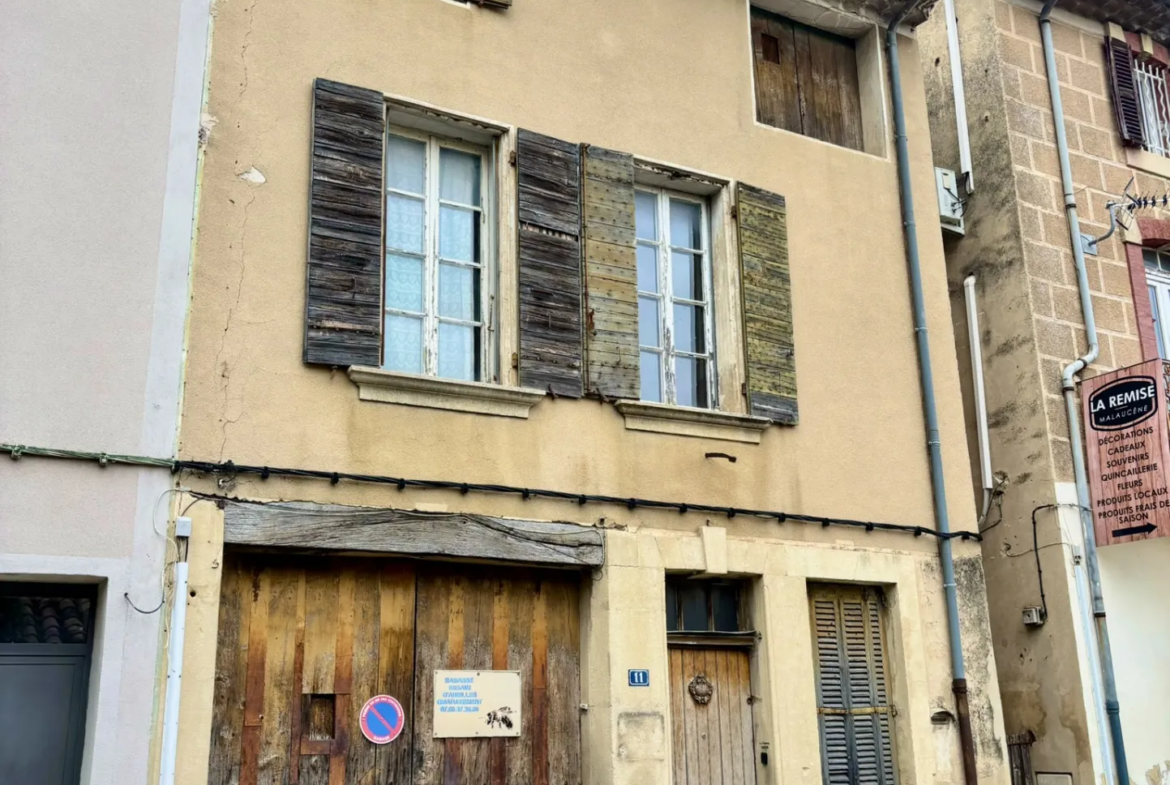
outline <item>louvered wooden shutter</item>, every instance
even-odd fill
[[[1105,51],[1112,95],[1120,136],[1123,143],[1129,146],[1141,146],[1144,142],[1144,136],[1139,101],[1135,82],[1132,56],[1128,42],[1110,37],[1106,39]]]
[[[640,393],[635,222],[634,162],[632,155],[583,144],[582,149],[583,230],[586,303],[587,391],[609,398],[638,398]]]
[[[314,87],[306,311],[303,362],[334,366],[379,365],[382,333],[381,287],[382,283],[382,192],[385,102],[382,93],[317,78]]]
[[[823,780],[826,785],[895,785],[892,741],[892,709],[890,705],[882,632],[880,591],[873,589],[842,588],[813,589],[811,601],[817,680],[818,718],[821,736]]]
[[[780,196],[742,183],[737,186],[736,197],[744,319],[747,385],[750,413],[784,424],[796,424],[798,420],[792,313],[792,299],[787,242],[785,200]]]
[[[520,129],[517,142],[519,245],[519,315],[520,319],[518,363],[521,386],[548,390],[559,396],[582,397],[582,360],[580,210],[580,157],[577,145]]]

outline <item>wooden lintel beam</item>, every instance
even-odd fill
[[[437,513],[401,510],[284,502],[277,504],[230,503],[225,513],[225,544],[300,550],[362,552],[475,559],[582,568],[601,566],[604,562],[603,533],[592,527],[569,523],[511,519],[464,513]]]

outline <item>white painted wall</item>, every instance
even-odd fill
[[[168,457],[175,451],[199,129],[210,0],[77,0],[67,3],[0,0],[0,259],[0,442]],[[77,580],[101,583],[82,783],[145,783],[155,708],[154,688],[162,612],[143,616],[130,608],[125,595],[147,610],[158,604],[165,557],[165,530],[171,478],[167,470],[118,468],[29,457],[0,462],[0,579]]]
[[[1116,675],[1124,738],[1131,779],[1137,782],[1170,785],[1170,538],[1100,548],[1101,575]]]

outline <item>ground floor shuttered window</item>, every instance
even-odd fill
[[[820,735],[822,772],[824,785],[892,785],[896,782],[893,743],[893,711],[890,701],[883,623],[883,594],[877,587],[810,585],[810,609],[817,683],[817,710]]]

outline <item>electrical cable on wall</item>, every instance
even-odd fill
[[[732,519],[738,515],[773,520],[782,524],[787,521],[845,527],[908,533],[916,537],[926,535],[940,539],[983,540],[978,532],[963,531],[941,532],[927,527],[747,508],[572,492],[498,484],[419,479],[370,474],[238,464],[231,461],[215,462],[179,460],[33,447],[0,443],[0,452],[6,452],[15,460],[23,455],[97,461],[102,466],[121,464],[168,468],[173,474],[182,471],[230,477],[253,475],[265,480],[273,476],[325,480],[336,486],[341,480],[362,483],[391,485],[402,491],[408,488],[430,490],[456,490],[465,495],[472,492],[487,494],[516,495],[525,500],[536,498],[558,500],[579,504],[596,503],[622,505],[631,510],[639,508],[675,510],[681,514],[690,512],[720,514]]]

